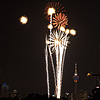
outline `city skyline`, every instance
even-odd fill
[[[0,38],[0,62],[1,60],[0,67],[1,73],[0,77],[1,79],[0,83],[6,83],[8,84],[10,89],[16,89],[22,93],[29,93],[36,92],[34,93],[46,94],[47,92],[46,81],[45,58],[44,54],[45,42],[45,35],[50,33],[48,29],[47,31],[47,27],[48,23],[45,18],[44,11],[45,6],[50,0],[43,1],[45,2],[40,1],[24,2],[24,4],[21,0],[20,2],[16,1],[10,2],[11,1],[3,2],[0,5],[1,17],[0,15],[1,20],[1,24],[0,25],[1,29]],[[68,28],[72,28],[76,30],[77,34],[75,37],[71,37],[70,42],[71,40],[71,43],[68,48],[65,60],[64,69],[63,81],[62,88],[62,94],[66,93],[67,92],[73,92],[74,94],[74,85],[73,78],[74,68],[74,64],[77,63],[78,65],[78,74],[80,78],[78,82],[78,88],[79,90],[83,89],[89,93],[91,93],[92,90],[95,86],[95,78],[87,78],[86,74],[89,72],[98,73],[100,73],[100,65],[99,61],[100,57],[100,40],[99,25],[100,21],[99,16],[100,18],[99,12],[100,6],[99,8],[99,3],[95,1],[96,2],[80,1],[81,2],[73,1],[65,1],[67,0],[59,1],[65,8],[67,16],[68,14],[69,23]],[[20,17],[25,15],[28,19],[28,20],[27,24],[23,25],[20,22]],[[58,0],[53,0],[56,1]]]

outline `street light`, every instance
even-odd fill
[[[97,86],[97,80],[100,84],[100,79],[98,79],[98,76],[100,76],[100,74],[96,74],[91,72],[92,73],[87,73],[87,77],[90,76],[91,76],[95,77],[96,81],[96,88]]]
[[[87,76],[92,76],[92,74],[91,73],[87,73]]]

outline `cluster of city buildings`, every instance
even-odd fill
[[[12,97],[12,98],[16,96],[17,96],[18,92],[15,88],[11,93],[9,90],[9,86],[5,83],[1,84],[0,85],[0,98],[6,97],[4,98]]]
[[[78,73],[77,70],[77,65],[75,62],[75,71],[73,77],[74,82],[75,86],[74,91],[75,89],[74,93],[65,93],[64,99],[65,97],[66,99],[67,100],[100,100],[100,87],[98,86],[92,90],[92,95],[88,95],[87,91],[82,91],[84,90],[78,91],[77,87],[77,83],[79,79]],[[6,97],[6,98],[10,97],[13,98],[17,96],[18,92],[15,88],[12,92],[9,92],[9,86],[5,83],[2,84],[0,84],[0,98]],[[53,94],[52,97],[55,97]]]

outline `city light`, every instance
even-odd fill
[[[70,94],[68,93],[64,93],[68,96]]]
[[[91,73],[87,73],[87,76],[92,76],[92,74]]]

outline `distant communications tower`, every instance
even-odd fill
[[[75,72],[73,76],[73,78],[75,85],[75,94],[77,94],[77,83],[79,79],[79,77],[77,71],[77,63],[75,63]]]

